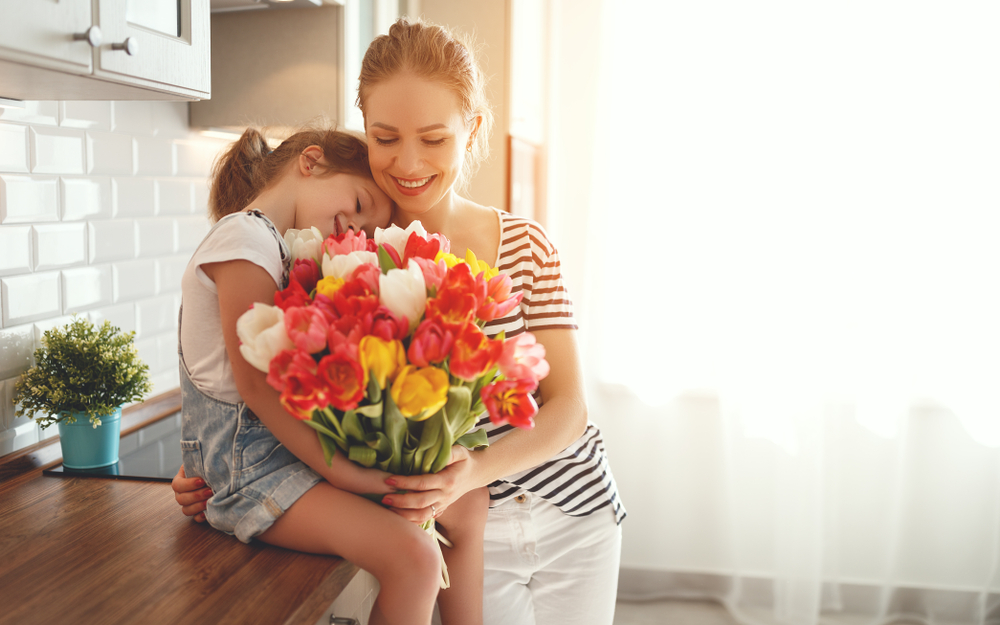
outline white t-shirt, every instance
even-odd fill
[[[206,264],[234,260],[247,260],[265,269],[275,282],[276,288],[282,288],[289,255],[283,241],[270,220],[257,210],[228,215],[219,221],[207,235],[191,258],[182,278],[182,316],[180,338],[184,361],[192,381],[199,390],[213,398],[232,403],[238,403],[242,401],[237,391],[223,337],[217,288],[201,267]]]

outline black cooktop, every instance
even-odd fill
[[[180,445],[180,433],[181,417],[179,413],[145,427],[122,438],[120,443],[119,462],[114,465],[91,469],[69,469],[60,464],[50,469],[43,470],[44,475],[71,477],[95,477],[170,482],[182,464]]]

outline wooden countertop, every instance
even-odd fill
[[[43,476],[41,470],[59,462],[59,445],[48,442],[3,459],[0,465],[0,587],[3,597],[0,607],[0,624],[20,625],[70,623],[77,625],[156,624],[314,624],[358,571],[356,566],[339,558],[303,554],[254,542],[249,545],[181,515],[168,483],[116,479]],[[161,396],[123,417],[124,434],[149,421],[135,416],[141,410],[166,410],[174,399],[163,401]]]

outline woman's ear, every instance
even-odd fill
[[[322,148],[316,145],[311,145],[303,150],[299,158],[299,169],[301,174],[307,176],[312,175],[313,169],[324,156],[324,152]]]

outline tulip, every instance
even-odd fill
[[[469,322],[456,334],[449,361],[449,369],[452,375],[467,381],[474,381],[493,367],[503,350],[503,341],[496,339],[489,339],[475,323]]]
[[[549,365],[545,358],[545,349],[543,345],[537,342],[533,334],[526,332],[505,340],[501,355],[497,362],[499,370],[504,377],[512,379],[522,378],[526,379],[539,380],[547,376],[549,372]]]
[[[321,249],[323,241],[322,233],[315,226],[305,230],[289,229],[285,231],[284,238],[285,242],[291,253],[293,260],[310,258],[317,261],[321,256]]]
[[[412,365],[406,365],[397,374],[396,378],[391,387],[390,392],[392,399],[403,415],[408,418],[417,421],[424,420],[442,408],[447,401],[449,384],[448,375],[441,369],[434,367],[417,368]]]
[[[353,410],[364,396],[366,375],[358,359],[354,357],[345,349],[338,349],[320,360],[318,364],[318,377],[325,383],[330,405],[342,411]]]
[[[412,221],[405,230],[393,224],[388,229],[376,228],[374,238],[378,247],[389,243],[396,252],[406,249],[406,245],[409,238],[414,233],[423,238],[427,238],[427,233],[419,221]]]
[[[505,316],[519,305],[523,297],[523,291],[511,296],[512,282],[509,276],[505,274],[499,274],[488,281],[486,289],[486,297],[483,303],[476,312],[477,317],[488,322]]]
[[[518,380],[504,379],[487,385],[481,390],[480,395],[489,414],[490,421],[497,425],[508,423],[516,427],[524,429],[530,429],[534,427],[533,417],[537,414],[538,407],[532,393],[537,387],[537,383],[530,380]]]
[[[412,232],[407,240],[402,258],[404,262],[411,258],[421,258],[430,260],[434,259],[441,248],[441,242],[440,238],[434,237],[425,237],[421,236],[416,232]]]
[[[241,342],[240,352],[246,361],[260,371],[268,373],[270,360],[278,353],[294,346],[285,329],[283,312],[280,308],[257,302],[237,319],[237,334]]]
[[[279,401],[291,415],[301,420],[309,420],[315,410],[323,409],[330,404],[328,395],[324,383],[317,375],[317,367],[315,362],[310,356],[293,355],[291,362],[282,378],[283,386]]]
[[[498,275],[500,271],[484,261],[479,260],[471,249],[467,249],[465,262],[469,265],[472,270],[472,273],[477,276],[481,274],[488,280]]]
[[[463,263],[449,269],[435,297],[428,301],[427,308],[428,317],[438,319],[451,330],[457,331],[467,323],[472,320],[475,313],[485,298],[485,283],[480,284],[472,274],[468,265]]]
[[[342,278],[331,276],[327,276],[319,280],[315,288],[317,293],[331,300],[335,297],[335,295],[343,286],[345,282]]]
[[[345,279],[349,278],[358,267],[367,264],[378,265],[378,255],[368,251],[354,251],[345,255],[331,255],[324,253],[322,259],[322,271],[324,276],[332,276]]]
[[[331,256],[346,255],[358,251],[363,251],[367,250],[367,234],[363,231],[356,233],[350,229],[339,235],[331,235],[323,242],[322,249],[323,254]]]
[[[410,323],[407,318],[402,316],[397,315],[384,306],[379,306],[374,313],[365,318],[369,321],[366,333],[376,336],[386,340],[403,340],[408,336]]]
[[[385,340],[376,336],[370,335],[362,338],[359,345],[360,360],[363,370],[370,376],[375,379],[381,389],[386,388],[387,381],[393,380],[397,372],[407,364],[405,351],[401,342],[397,340]]]
[[[423,315],[427,299],[426,294],[426,288],[422,272],[418,264],[412,261],[405,269],[393,269],[380,277],[379,288],[379,301],[396,315],[407,318],[410,323],[410,329],[414,328]]]
[[[326,337],[328,330],[329,324],[325,316],[319,308],[309,307],[295,307],[285,311],[284,323],[289,337],[298,348],[310,354],[319,352],[326,348],[327,341]]]
[[[285,311],[291,308],[308,306],[311,302],[309,295],[301,284],[295,281],[290,281],[289,285],[284,290],[276,292],[274,298],[275,305]]]
[[[450,353],[454,340],[454,334],[437,320],[425,320],[417,327],[410,344],[408,352],[409,361],[419,367],[424,367],[442,362]]]
[[[313,258],[296,259],[290,273],[290,280],[299,284],[306,293],[312,292],[315,288],[317,282],[322,277],[318,263]]]
[[[413,258],[412,260],[420,267],[424,277],[426,287],[429,292],[436,292],[440,287],[448,271],[448,266],[443,260],[437,262],[423,258]]]

